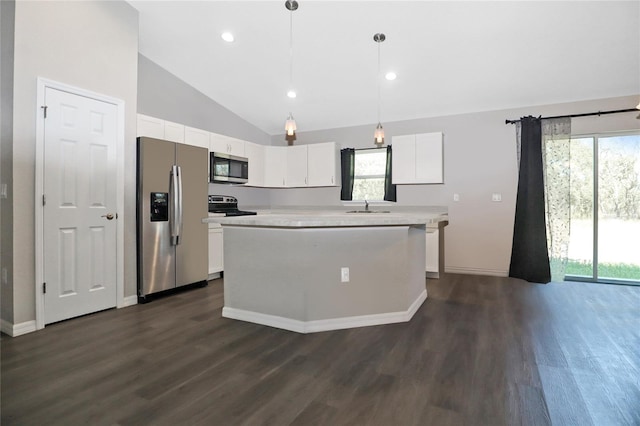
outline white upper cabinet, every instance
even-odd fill
[[[394,136],[392,144],[393,148],[392,163],[392,171],[393,169],[392,182],[395,184],[430,184],[443,183],[443,134],[439,132],[410,135]]]
[[[307,170],[307,145],[301,145],[297,146],[286,147],[286,159],[287,163],[286,167],[287,171],[286,184],[287,187],[306,187],[308,183]]]
[[[148,116],[141,114],[137,114],[137,136],[143,136],[166,140],[180,143],[184,143],[185,133],[185,126],[181,124],[168,121]]]
[[[335,142],[327,142],[307,145],[307,177],[307,186],[336,186],[338,181],[337,173],[338,169],[338,162],[339,154]]]
[[[186,126],[185,129],[185,144],[201,147],[209,149],[210,136],[210,132],[203,130]]]
[[[265,186],[265,146],[258,144],[249,142],[245,142],[245,153],[249,163],[249,171],[247,186],[253,186],[258,187]]]
[[[168,141],[179,143],[185,143],[185,126],[181,124],[168,121],[165,120],[164,125],[164,139]]]
[[[137,114],[137,136],[142,136],[154,138],[159,139],[164,139],[164,120],[153,117],[148,116],[141,114]]]
[[[415,168],[416,172],[416,183],[443,183],[443,134],[440,132],[417,134],[415,143],[416,149],[416,164]]]
[[[265,155],[264,156],[265,161],[264,165],[265,169],[265,177],[264,186],[269,187],[286,187],[287,161],[287,151],[288,147],[283,147],[265,146],[264,151]]]
[[[241,140],[222,135],[211,133],[210,142],[210,152],[225,153],[231,155],[242,157],[246,157],[245,150],[245,142]]]

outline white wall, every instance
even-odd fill
[[[125,230],[124,252],[125,296],[134,295],[136,291],[135,248],[135,149],[137,64],[138,44],[138,12],[124,1],[17,1],[15,9],[15,33],[13,125],[13,233],[12,247],[13,255],[13,318],[6,319],[16,324],[35,320],[35,255],[34,251],[35,149],[36,116],[40,109],[36,102],[37,77],[42,77],[125,100],[125,204],[121,211]]]
[[[264,145],[270,145],[271,139],[269,135],[187,84],[143,55],[139,55],[138,80],[138,112],[147,115],[183,124],[192,127]],[[236,196],[242,205],[263,206],[269,205],[269,189],[264,189],[218,184],[209,184],[209,194]]]
[[[12,143],[13,139],[12,129],[13,125],[13,36],[15,1],[0,1],[0,113],[0,182],[6,184],[12,189],[13,151]],[[0,199],[0,265],[7,270],[7,283],[0,282],[0,310],[2,319],[8,319],[13,318],[13,294],[12,290],[13,262],[13,224],[12,191],[8,191],[8,199]]]
[[[445,229],[445,270],[452,272],[463,272],[499,275],[507,275],[510,260],[517,185],[517,173],[514,125],[505,125],[505,119],[517,119],[524,115],[549,116],[631,108],[638,104],[639,95],[625,97],[497,111],[384,123],[386,143],[391,143],[393,135],[440,131],[444,132],[445,183],[441,185],[400,185],[397,190],[399,205],[431,205],[448,206],[450,223]],[[371,125],[298,133],[296,144],[315,143],[327,141],[337,141],[341,146],[358,148],[373,147],[373,132],[376,124]],[[340,205],[340,188],[315,188],[311,189],[272,189],[271,205]],[[636,119],[637,113],[631,113],[573,119],[573,134],[578,135],[588,133],[640,129],[640,120]],[[272,145],[285,145],[284,135],[272,137]],[[491,202],[491,193],[502,193],[502,202]],[[452,202],[454,192],[460,195],[460,202]]]

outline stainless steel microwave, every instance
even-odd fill
[[[210,181],[216,183],[248,183],[248,159],[244,157],[233,156],[225,153],[211,152],[210,155]]]

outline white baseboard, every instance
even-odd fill
[[[421,293],[406,311],[337,318],[323,320],[303,321],[272,315],[228,307],[224,307],[222,311],[222,316],[227,318],[240,320],[287,330],[305,334],[308,333],[352,328],[402,322],[406,322],[410,320],[420,307],[427,297],[427,293],[425,289]]]
[[[36,320],[29,321],[18,324],[13,324],[8,321],[4,320],[0,320],[0,330],[11,337],[15,337],[36,331]]]
[[[445,268],[445,272],[450,273],[468,274],[475,275],[483,275],[490,276],[507,277],[509,272],[505,270],[499,270],[479,268],[458,267],[454,266],[448,266]]]
[[[135,295],[131,296],[129,296],[124,298],[122,308],[125,307],[136,305],[138,302],[137,296]]]

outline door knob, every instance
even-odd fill
[[[114,215],[110,213],[108,214],[100,216],[103,217],[107,218],[107,220],[112,220],[114,217]]]

